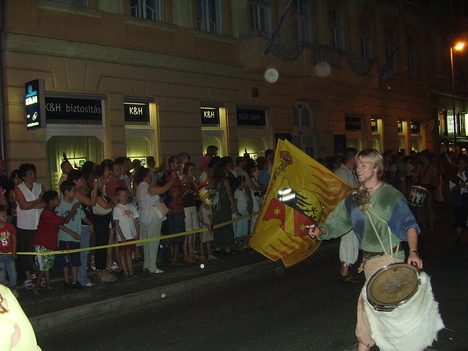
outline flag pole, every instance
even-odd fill
[[[288,11],[291,4],[292,0],[290,0],[282,16],[281,16],[279,24],[277,26],[273,32],[263,53],[262,52],[262,57],[267,55],[271,50],[272,46],[277,34],[279,31],[281,27],[285,17]]]

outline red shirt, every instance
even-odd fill
[[[38,227],[34,239],[34,245],[42,246],[49,250],[54,250],[57,248],[58,238],[58,226],[65,224],[65,218],[58,215],[54,212],[44,208],[40,216]]]
[[[16,230],[14,227],[11,223],[5,223],[4,227],[0,229],[0,252],[5,253],[9,253],[13,251],[12,239],[11,238],[12,235],[16,235]]]
[[[183,204],[183,197],[181,196],[175,197],[177,198],[172,197],[172,199],[167,206],[169,210],[168,214],[177,213],[185,217],[185,214]],[[178,193],[183,187],[182,181],[180,179],[178,175],[179,174],[174,174],[174,181],[168,191],[171,196],[172,196]]]
[[[128,190],[129,190],[127,185],[125,181],[121,179],[117,179],[117,181],[113,180],[115,179],[113,178],[106,184],[105,188],[106,196],[111,199],[115,198],[115,191],[117,187],[124,187]]]

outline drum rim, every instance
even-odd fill
[[[374,273],[369,280],[366,285],[366,293],[368,302],[378,311],[391,311],[397,307],[405,303],[412,297],[416,294],[419,288],[419,278],[420,272],[418,268],[405,262],[395,262],[387,265],[381,268]],[[406,268],[408,268],[415,273],[415,275],[417,278],[417,283],[415,287],[411,293],[403,300],[393,303],[383,304],[375,299],[372,295],[372,287],[376,278],[380,272],[388,270],[396,266],[400,266]]]

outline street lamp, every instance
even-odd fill
[[[459,51],[463,49],[465,44],[464,42],[461,42],[452,47],[450,47],[451,70],[452,88],[452,105],[453,109],[454,139],[454,151],[456,155],[457,132],[457,119],[455,109],[455,85],[454,70],[453,49]]]

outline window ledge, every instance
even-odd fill
[[[222,34],[213,33],[200,30],[195,30],[195,36],[201,38],[226,42],[229,43],[235,43],[239,41],[236,38]]]
[[[166,22],[154,21],[142,18],[131,16],[125,16],[125,23],[153,28],[163,30],[174,32],[177,30],[178,26],[173,24],[167,23]]]
[[[38,7],[46,9],[59,11],[77,14],[93,17],[99,18],[103,15],[101,10],[92,9],[84,7],[66,4],[61,3],[52,1],[44,0],[37,0]]]

